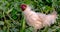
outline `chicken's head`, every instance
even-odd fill
[[[27,7],[27,5],[26,4],[22,4],[21,7],[22,11],[24,11]]]

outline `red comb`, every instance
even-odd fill
[[[22,3],[21,8],[23,12],[26,8],[27,7],[26,4],[23,4]]]

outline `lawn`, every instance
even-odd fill
[[[0,32],[32,32],[33,31],[33,27],[31,27],[28,25],[27,24],[25,20],[24,14],[23,14],[21,9],[20,6],[22,4],[26,4],[32,7],[32,8],[35,12],[39,12],[47,14],[52,13],[53,9],[55,9],[57,13],[58,17],[59,18],[57,18],[55,23],[49,27],[45,27],[42,29],[38,31],[41,32],[60,32],[60,0],[0,0]]]

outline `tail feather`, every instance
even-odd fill
[[[57,15],[57,13],[58,12],[54,11],[53,10],[52,15]]]
[[[57,13],[55,9],[53,9],[52,15],[57,15]]]

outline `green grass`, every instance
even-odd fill
[[[56,23],[50,26],[51,27],[45,27],[45,28],[38,31],[42,32],[60,32],[60,0],[0,0],[0,32],[32,32],[33,30],[33,28],[28,26],[29,25],[26,25],[25,19],[21,9],[20,6],[22,4],[26,4],[30,6],[31,6],[34,11],[43,13],[47,14],[52,13],[52,12],[55,7],[56,12],[57,10],[58,18],[56,19]]]

